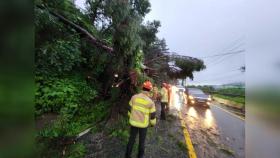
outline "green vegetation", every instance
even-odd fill
[[[185,58],[184,57],[180,58],[175,58],[175,65],[181,69],[181,71],[173,71],[169,72],[171,77],[171,78],[180,79],[186,79],[184,78],[189,77],[192,81],[194,77],[193,74],[194,71],[200,71],[206,68],[203,61],[198,59],[196,59],[190,60],[189,58]]]
[[[245,95],[245,88],[238,87],[232,88],[222,88],[216,89],[212,86],[208,85],[201,86],[201,85],[196,86],[192,85],[190,85],[187,87],[194,88],[198,88],[202,90],[206,93],[214,94],[229,95],[244,97]]]
[[[119,138],[125,145],[128,141],[129,137],[129,130],[130,130],[128,125],[128,121],[127,117],[123,117],[119,118],[119,120],[115,122],[116,123],[107,129],[107,130],[111,137],[115,137]]]
[[[71,151],[67,153],[66,157],[71,158],[80,158],[85,156],[86,151],[86,147],[81,143],[75,143],[77,144],[73,144],[69,147],[69,151]]]
[[[220,98],[229,100],[243,105],[244,107],[245,103],[245,97],[236,97],[228,96],[217,94],[213,94],[213,96],[218,97]]]
[[[245,106],[245,88],[235,87],[237,88],[225,88],[215,89],[211,86],[194,86],[192,85],[187,87],[192,87],[201,89],[202,90],[206,93],[211,94],[213,96],[232,101],[242,105]]]
[[[177,141],[177,144],[180,149],[184,151],[188,148],[187,147],[185,143],[186,142],[181,141]]]
[[[54,112],[58,113],[61,112],[66,115],[69,114],[73,115],[76,113],[78,113],[82,105],[87,105],[97,96],[97,92],[94,88],[89,85],[78,75],[74,76],[61,77],[61,78],[37,76],[35,79],[36,83],[36,91],[35,95],[36,113],[38,115],[48,112]]]
[[[216,90],[216,93],[221,94],[230,94],[237,95],[241,97],[241,96],[245,97],[245,88],[223,88]]]

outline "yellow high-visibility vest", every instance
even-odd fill
[[[162,87],[160,92],[161,98],[161,102],[166,102],[167,104],[168,100],[168,90],[164,87]]]
[[[155,112],[156,110],[154,102],[148,97],[148,92],[143,92],[133,96],[130,101],[129,104],[131,107],[131,111],[129,115],[130,115],[129,121],[130,125],[135,126],[133,127],[146,128],[150,123],[153,125],[154,125],[156,121],[155,119],[151,120],[150,119],[150,114]]]

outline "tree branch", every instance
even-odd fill
[[[97,39],[92,35],[85,29],[76,24],[71,21],[67,19],[61,15],[57,13],[47,9],[46,7],[38,5],[36,5],[37,7],[41,9],[46,10],[52,15],[56,17],[60,20],[65,24],[69,25],[75,29],[77,31],[85,35],[90,39],[91,43],[111,53],[114,51],[112,47],[108,46],[103,42]]]

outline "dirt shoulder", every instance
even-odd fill
[[[167,120],[163,121],[159,119],[160,111],[160,106],[161,105],[157,104],[157,125],[154,127],[149,127],[146,139],[145,150],[145,157],[150,158],[174,158],[172,157],[181,158],[188,158],[187,150],[182,129],[179,119],[173,109],[169,110],[171,111],[167,116]],[[124,156],[129,135],[129,127],[128,123],[122,122],[111,130],[106,126],[103,131],[97,132],[91,132],[83,136],[80,141],[85,145],[87,151],[85,157],[90,158],[123,158]],[[138,137],[135,143],[133,151],[133,157],[136,157],[137,153],[138,143]]]

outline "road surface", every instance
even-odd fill
[[[244,158],[245,156],[244,148],[245,144],[245,122],[241,119],[232,114],[217,106],[218,103],[213,102],[209,109],[202,106],[189,106],[183,101],[183,97],[173,91],[171,95],[171,101],[170,106],[174,106],[181,111],[183,119],[186,125],[190,135],[196,154],[198,158]]]

